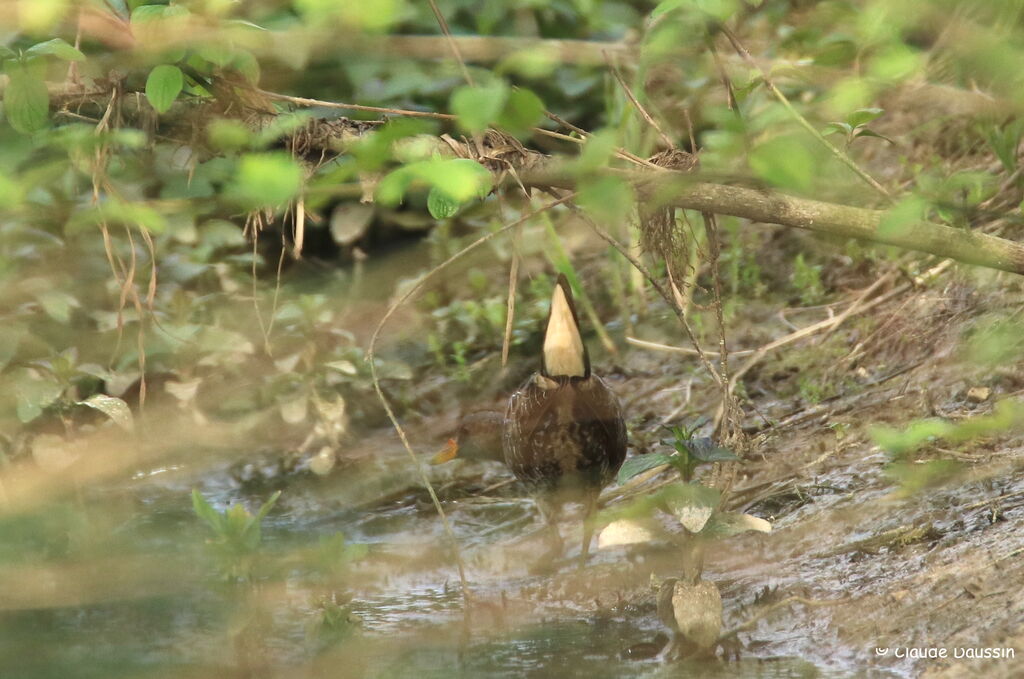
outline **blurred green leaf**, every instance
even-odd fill
[[[223,151],[237,151],[248,147],[253,142],[253,134],[244,124],[237,120],[218,118],[211,121],[206,128],[207,137],[214,148]]]
[[[590,215],[598,223],[610,225],[619,225],[627,222],[635,204],[636,198],[632,185],[627,181],[618,177],[605,176],[581,182],[578,197],[578,202]]]
[[[683,444],[690,453],[694,457],[701,461],[706,463],[738,460],[739,458],[729,449],[718,445],[709,437],[695,437],[686,440]]]
[[[790,135],[773,138],[756,146],[750,154],[749,161],[751,167],[759,177],[777,186],[806,192],[812,189],[817,171],[814,157],[800,138]]]
[[[70,320],[71,309],[80,307],[80,305],[77,299],[64,291],[53,289],[40,292],[36,297],[46,314],[60,323],[67,324]]]
[[[23,423],[27,423],[36,419],[40,416],[45,408],[53,404],[63,394],[63,387],[50,376],[39,374],[32,370],[21,368],[12,375],[16,400],[16,413],[19,420]]]
[[[7,62],[6,73],[9,79],[3,95],[4,114],[11,127],[23,134],[30,134],[46,127],[48,123],[49,103],[49,95],[45,82],[28,68],[12,62]]]
[[[502,129],[514,135],[522,135],[528,133],[530,129],[542,120],[544,112],[544,105],[540,98],[530,90],[519,88],[512,90],[508,97],[506,104],[499,117],[498,122]]]
[[[847,136],[852,134],[853,128],[849,124],[841,122],[832,122],[827,124],[822,134],[826,135],[838,133]]]
[[[492,187],[493,178],[489,171],[477,162],[466,159],[443,159],[437,158],[408,164],[393,171],[384,177],[378,185],[376,191],[376,200],[387,207],[399,204],[408,190],[415,184],[430,186],[441,192],[450,200],[460,205],[472,199],[485,197]]]
[[[878,226],[878,234],[883,235],[899,234],[919,223],[925,219],[928,205],[926,201],[916,196],[911,196],[900,201],[883,215]]]
[[[228,195],[236,202],[250,210],[283,205],[296,197],[302,187],[303,177],[303,169],[288,155],[281,152],[246,154],[240,160],[235,178],[227,190]]]
[[[739,7],[739,0],[662,0],[651,13],[652,18],[677,9],[687,13],[698,12],[723,23],[733,16]]]
[[[883,139],[891,144],[896,144],[893,140],[870,129],[865,128],[857,131],[854,136],[855,138],[866,137],[871,137]]]
[[[184,83],[182,71],[177,67],[167,64],[156,66],[150,73],[145,84],[145,94],[150,103],[159,114],[167,112],[181,91]]]
[[[80,51],[62,39],[55,38],[47,41],[35,44],[26,50],[26,55],[52,55],[64,60],[76,62],[85,60],[85,55]]]
[[[20,344],[28,336],[28,330],[24,325],[9,323],[0,325],[0,369],[4,369],[17,353]]]
[[[428,194],[427,203],[428,210],[432,217],[436,219],[445,219],[453,216],[459,211],[459,204],[437,188],[433,187]]]
[[[875,78],[885,82],[904,81],[919,71],[923,66],[923,58],[920,53],[901,43],[893,43],[882,49],[871,61],[869,71]]]
[[[625,461],[619,471],[617,477],[617,482],[620,486],[630,479],[644,472],[656,467],[669,464],[670,460],[670,456],[663,453],[649,453],[642,455],[637,455],[630,458]]]
[[[510,88],[503,81],[496,81],[488,86],[462,86],[453,91],[449,104],[449,108],[458,118],[459,125],[468,132],[475,133],[482,132],[498,120],[505,107],[510,95]]]
[[[605,129],[590,135],[583,146],[579,157],[574,166],[575,170],[581,174],[591,172],[606,166],[617,148],[617,138],[614,131]]]
[[[166,228],[166,219],[152,207],[143,203],[130,203],[117,200],[110,200],[96,207],[81,210],[75,213],[68,225],[67,230],[72,233],[76,232],[87,226],[97,226],[102,224],[117,223],[144,229],[156,233],[163,232]]]
[[[946,421],[932,418],[917,421],[912,423],[902,431],[891,427],[879,425],[869,428],[869,434],[878,446],[897,457],[902,456],[917,449],[924,444],[945,436],[952,432],[954,428],[952,424]]]
[[[855,111],[848,116],[846,120],[850,127],[855,128],[866,124],[880,117],[885,111],[880,108],[863,108]]]
[[[221,534],[224,528],[224,520],[222,514],[212,507],[199,492],[196,488],[192,490],[192,500],[193,508],[197,516],[202,520],[216,533]]]
[[[134,423],[131,411],[129,407],[122,399],[101,394],[96,394],[83,401],[78,401],[79,405],[87,406],[101,412],[108,417],[116,424],[127,431],[133,431],[134,427]]]

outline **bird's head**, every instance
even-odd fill
[[[502,431],[504,424],[504,414],[496,411],[480,411],[467,414],[461,418],[454,435],[439,452],[431,458],[430,463],[436,465],[448,462],[457,457],[467,459],[503,460],[502,443]]]

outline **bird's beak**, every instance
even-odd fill
[[[430,460],[430,465],[438,465],[446,463],[450,461],[456,457],[458,453],[458,443],[454,438],[450,438],[443,449],[434,455]]]
[[[545,333],[543,349],[544,366],[547,374],[553,376],[577,376],[582,377],[587,374],[587,360],[584,347],[575,316],[571,295],[568,291],[568,282],[560,278],[554,290],[551,303],[551,308]]]

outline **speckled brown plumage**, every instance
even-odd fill
[[[503,441],[505,461],[515,475],[537,492],[566,494],[568,499],[579,499],[582,494],[597,493],[614,478],[626,455],[626,431],[618,399],[602,379],[595,375],[584,377],[548,377],[538,374],[529,379],[510,399],[507,410]]]

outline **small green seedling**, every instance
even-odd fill
[[[647,518],[657,510],[674,516],[689,534],[711,537],[723,537],[750,530],[770,532],[770,523],[759,518],[743,514],[723,512],[718,509],[721,498],[720,491],[693,480],[696,468],[702,464],[732,461],[739,459],[732,451],[716,444],[711,438],[692,435],[703,423],[699,422],[691,427],[678,426],[667,428],[671,436],[662,440],[663,445],[672,450],[654,452],[632,458],[623,465],[617,478],[620,484],[646,471],[665,465],[672,467],[679,475],[679,481],[665,486],[637,500],[625,507],[602,513],[601,523],[609,524],[620,519]]]
[[[213,539],[207,541],[225,578],[229,580],[250,581],[253,576],[256,556],[261,542],[261,522],[273,507],[280,496],[280,491],[275,492],[254,515],[241,505],[233,505],[220,513],[206,501],[195,488],[192,493],[193,508],[197,516],[211,528],[215,535]]]
[[[739,459],[729,450],[717,445],[709,437],[693,437],[694,433],[704,422],[698,422],[691,427],[677,426],[667,428],[672,437],[662,439],[662,444],[672,449],[673,452],[657,452],[632,458],[624,463],[618,474],[618,483],[622,484],[629,479],[649,469],[667,464],[675,468],[686,483],[692,481],[696,467],[700,464],[735,460]]]
[[[874,137],[882,139],[894,145],[893,140],[868,128],[867,125],[879,117],[884,113],[883,109],[877,108],[863,108],[852,112],[847,118],[845,122],[830,122],[825,128],[823,135],[842,134],[845,139],[845,144],[847,148],[856,139],[862,137]]]

